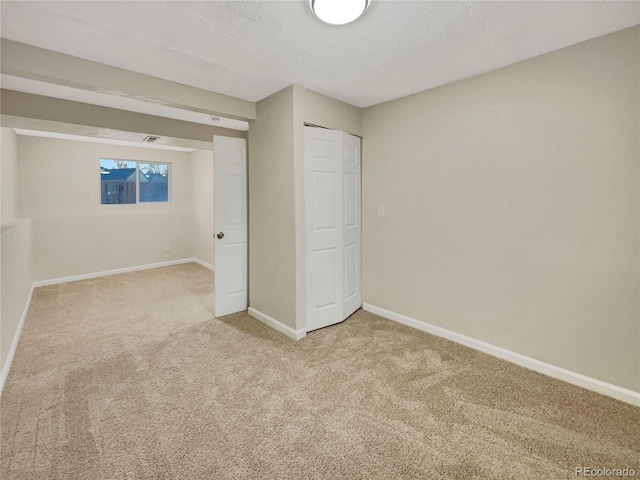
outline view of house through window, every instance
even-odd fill
[[[100,159],[101,199],[101,204],[132,204],[146,202],[168,202],[169,192],[169,163],[141,163],[129,160],[109,159]]]

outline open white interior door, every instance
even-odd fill
[[[361,285],[360,161],[360,138],[338,131],[305,126],[305,186],[307,301],[306,323],[307,332],[343,321],[360,307],[362,302]]]
[[[246,143],[245,139],[218,136],[214,136],[214,228],[215,234],[215,316],[219,317],[247,309],[248,304],[247,279],[248,274],[247,255],[247,222]]]

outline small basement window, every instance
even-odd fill
[[[170,189],[170,164],[166,163],[146,162],[142,163],[138,161],[101,158],[100,165],[101,204],[131,204],[153,202],[168,202]]]

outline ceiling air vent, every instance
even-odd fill
[[[160,137],[158,136],[147,136],[142,140],[145,142],[149,143],[153,143],[160,139]]]

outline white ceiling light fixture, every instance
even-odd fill
[[[365,11],[369,5],[370,0],[310,0],[310,7],[314,14],[321,20],[326,23],[334,25],[344,25],[352,22],[359,18]]]

